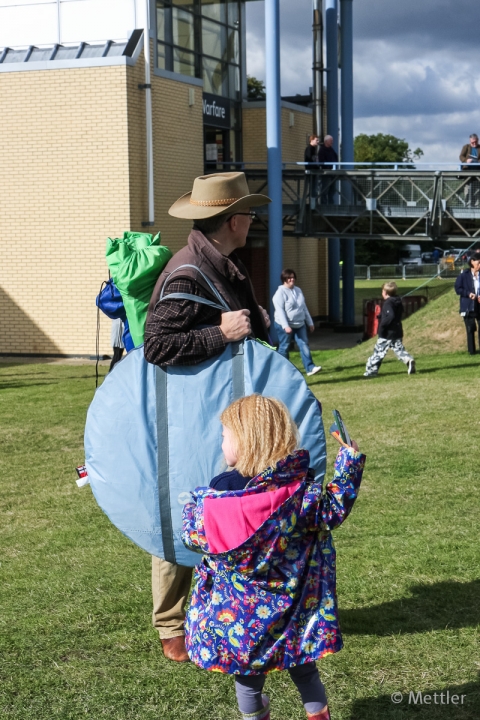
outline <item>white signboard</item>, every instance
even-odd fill
[[[205,145],[206,151],[206,161],[212,161],[217,162],[218,160],[218,147],[216,143],[208,143]]]

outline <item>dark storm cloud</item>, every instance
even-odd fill
[[[457,161],[460,146],[471,131],[480,132],[480,81],[478,23],[480,4],[477,0],[354,0],[354,76],[355,132],[388,132],[407,139],[412,146],[420,145],[425,151],[425,159]],[[311,85],[311,44],[312,0],[280,0],[281,24],[282,94],[306,93]],[[264,2],[247,2],[249,72],[264,79]]]
[[[409,39],[407,47],[413,46],[419,49],[419,38],[421,38],[421,50],[441,47],[450,49],[467,45],[478,48],[478,17],[480,10],[478,0],[354,0],[353,5],[356,39],[390,39],[396,44]]]
[[[470,67],[465,63],[458,62],[453,68],[441,58],[422,59],[411,55],[400,62],[389,57],[388,48],[378,47],[371,47],[355,55],[355,113],[357,117],[407,115],[467,112],[478,105]]]
[[[475,86],[478,46],[477,16],[480,10],[477,0],[404,0],[398,3],[391,0],[362,0],[354,2],[354,47],[356,78],[355,109],[357,117],[409,115],[425,114],[430,116],[443,113],[468,112],[478,108],[478,94]]]

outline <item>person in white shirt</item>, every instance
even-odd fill
[[[308,343],[307,326],[312,333],[314,330],[314,325],[306,304],[304,296],[300,288],[296,287],[296,275],[293,269],[284,269],[281,274],[281,283],[273,297],[273,302],[275,310],[274,321],[279,340],[278,352],[288,360],[290,344],[293,338],[298,346],[306,373],[310,376],[315,374],[321,370],[321,366],[316,366],[313,361]]]

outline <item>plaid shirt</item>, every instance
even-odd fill
[[[171,301],[165,300],[158,304],[148,321],[145,329],[144,352],[148,362],[159,365],[193,365],[219,354],[225,349],[226,342],[219,326],[221,321],[221,312],[214,308],[187,300],[173,299]],[[207,297],[193,281],[185,279],[169,282],[165,295],[179,292]],[[204,325],[208,327],[198,327]]]

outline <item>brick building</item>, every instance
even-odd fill
[[[246,103],[245,3],[214,0],[170,0],[150,2],[150,44],[155,226],[147,228],[148,206],[146,125],[144,35],[138,0],[118,0],[113,14],[108,0],[32,0],[15,6],[8,0],[0,0],[0,100],[2,111],[0,200],[3,234],[0,280],[0,354],[93,355],[95,350],[96,317],[95,296],[106,275],[105,238],[119,236],[126,230],[161,232],[163,242],[175,252],[185,244],[191,223],[172,218],[166,212],[175,199],[190,189],[194,178],[206,171],[229,168],[219,163],[266,159],[265,110],[261,103]],[[325,243],[310,238],[284,239],[284,264],[295,268],[313,315],[326,315]],[[283,156],[286,161],[301,160],[312,122],[310,109],[283,102]],[[267,240],[253,239],[244,251],[261,300],[266,301]],[[110,322],[102,321],[100,352],[110,353]],[[108,10],[98,25],[99,10]]]

